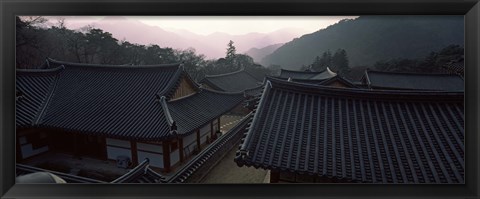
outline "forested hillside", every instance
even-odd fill
[[[370,65],[382,60],[388,60],[396,58],[402,58],[413,59],[425,57],[432,51],[437,51],[449,45],[453,44],[464,46],[464,20],[463,16],[362,16],[355,19],[347,20],[343,20],[338,23],[313,33],[305,35],[299,38],[285,44],[269,55],[264,58],[261,63],[264,65],[279,65],[287,69],[298,69],[303,65],[308,65],[314,60],[316,56],[321,56],[323,52],[330,50],[343,49],[348,53],[348,59],[351,67]]]
[[[28,68],[33,69],[41,67],[47,57],[63,61],[86,63],[117,65],[144,65],[174,63],[183,63],[185,69],[195,80],[199,81],[206,75],[220,74],[232,72],[244,69],[261,76],[270,73],[269,69],[254,63],[253,59],[247,55],[237,54],[234,42],[229,43],[225,58],[213,59],[208,59],[203,55],[198,53],[192,48],[184,50],[180,50],[155,44],[147,45],[143,45],[123,40],[118,40],[110,33],[98,28],[87,28],[80,30],[70,30],[61,24],[47,28],[42,25],[46,20],[42,17],[30,17],[22,20],[18,16],[16,19],[16,68],[24,69]]]

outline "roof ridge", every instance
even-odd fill
[[[247,157],[249,152],[248,152],[247,148],[246,143],[248,143],[252,136],[252,134],[248,132],[252,131],[251,127],[259,121],[254,119],[261,116],[258,115],[262,114],[257,109],[266,102],[265,98],[267,98],[267,96],[272,88],[272,83],[268,80],[266,80],[265,87],[260,98],[256,109],[255,110],[251,124],[246,128],[248,129],[245,133],[246,135],[244,139],[242,139],[241,144],[238,151],[239,151],[240,155],[235,159],[238,159],[242,163],[245,158],[246,155]]]
[[[207,92],[219,94],[228,95],[243,95],[243,91],[237,92],[232,92],[220,91],[204,88],[199,88],[199,91],[193,94],[188,95],[177,99],[171,100],[170,99],[169,103],[183,101],[200,94],[202,92]]]
[[[166,118],[169,125],[169,127],[170,125],[171,127],[174,122],[174,121],[170,113],[167,102],[166,103],[166,98],[165,96],[161,96],[159,102],[161,106],[161,107],[163,110],[165,117]]]
[[[280,74],[282,71],[293,72],[297,73],[312,74],[320,74],[326,71],[326,69],[321,71],[302,71],[290,70],[281,68],[280,71],[281,69]]]
[[[160,68],[179,67],[181,63],[162,64],[144,65],[122,65],[102,64],[83,63],[79,63],[63,61],[55,60],[51,58],[47,58],[48,63],[49,62],[58,64],[71,66],[76,67],[82,67],[103,68],[108,68],[131,69],[152,68]]]
[[[250,73],[252,72],[250,72],[244,68],[243,70],[246,72],[244,73],[246,73],[251,77],[256,80],[260,82],[260,80],[258,80],[255,76]]]
[[[338,75],[335,76],[330,78],[325,80],[326,81],[322,81],[319,85],[324,85],[332,82],[336,80],[342,81],[343,82],[347,84],[349,84],[349,86],[351,86],[355,88],[358,88],[358,86],[356,85],[351,81],[346,78],[342,77]]]
[[[65,68],[64,64],[54,68],[40,69],[16,69],[16,73],[47,73],[63,71]]]
[[[226,76],[242,72],[243,71],[245,71],[243,68],[237,71],[226,73],[214,75],[205,75],[205,78],[214,77],[219,77]]]
[[[395,72],[383,71],[373,70],[369,69],[371,70],[366,70],[366,73],[374,73],[391,74],[400,74],[407,75],[426,76],[458,76],[457,74],[441,73],[425,73],[407,72]]]
[[[60,73],[56,73],[58,74],[55,74],[55,77],[53,81],[53,85],[50,86],[48,94],[45,99],[42,103],[41,109],[39,113],[37,115],[32,125],[34,126],[38,125],[45,114],[46,111],[48,106],[50,105],[50,102],[53,96],[58,84],[58,81],[60,77]]]
[[[206,90],[205,91],[219,94],[230,95],[236,95],[243,94],[243,91],[233,92],[232,90],[231,92],[227,91],[220,91],[206,88],[202,88],[202,90]]]
[[[180,82],[180,78],[183,72],[183,67],[178,67],[175,73],[172,78],[171,78],[167,84],[164,89],[157,93],[157,95],[165,95],[170,98],[171,97],[170,94],[173,87],[174,89],[174,87],[179,80]]]
[[[347,88],[331,87],[320,85],[310,84],[295,82],[288,82],[283,80],[277,79],[269,78],[269,81],[272,82],[272,87],[277,88],[294,87],[293,92],[305,92],[322,94],[337,95],[347,96],[360,95],[367,98],[389,97],[393,99],[399,99],[405,97],[428,98],[432,96],[455,97],[464,96],[464,92],[438,91],[429,91],[407,90],[375,90],[359,88]]]

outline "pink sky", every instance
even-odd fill
[[[307,34],[324,28],[337,22],[342,19],[349,18],[356,18],[356,16],[126,16],[121,17],[128,20],[136,20],[151,26],[156,26],[168,30],[185,30],[202,35],[207,35],[217,32],[221,32],[233,35],[247,34],[252,32],[261,33],[267,33],[283,29],[297,29],[299,33]],[[60,16],[58,17],[50,17],[54,23],[56,18],[65,18],[67,25],[72,25],[99,22],[102,18],[106,23],[105,16]]]

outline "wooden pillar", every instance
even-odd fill
[[[197,145],[199,150],[201,150],[201,145],[200,134],[200,130],[198,129],[196,130],[197,138]]]
[[[78,149],[78,144],[79,140],[78,140],[80,136],[78,136],[78,135],[74,133],[73,136],[73,151],[74,157],[78,157],[79,156]]]
[[[184,151],[183,142],[183,138],[180,138],[178,141],[179,147],[178,145],[179,149],[180,162],[183,162],[184,160]]]
[[[270,183],[277,183],[279,182],[280,174],[281,173],[277,172],[270,170]]]
[[[164,141],[162,144],[163,150],[163,155],[164,169],[166,173],[170,172],[171,165],[170,162],[170,145],[168,141]]]
[[[214,131],[213,125],[213,121],[210,122],[211,137],[212,141],[216,138]]]
[[[220,122],[221,115],[218,119],[217,125],[218,127],[219,132],[220,130],[220,125],[221,127]]]
[[[106,137],[101,137],[101,141],[102,147],[101,146],[102,150],[101,148],[102,158],[104,160],[108,160],[107,150]]]
[[[132,162],[133,166],[137,166],[138,164],[138,158],[137,147],[137,143],[134,141],[130,141],[131,145],[131,152]]]

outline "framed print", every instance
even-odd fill
[[[382,2],[282,1],[217,1],[197,2],[187,1],[99,2],[77,1],[53,2],[8,1],[1,4],[2,28],[2,81],[1,188],[2,198],[75,197],[109,198],[122,197],[142,198],[155,197],[233,197],[297,198],[316,197],[364,197],[375,196],[415,198],[433,197],[478,198],[478,92],[479,1],[432,1],[408,2],[395,0]]]

